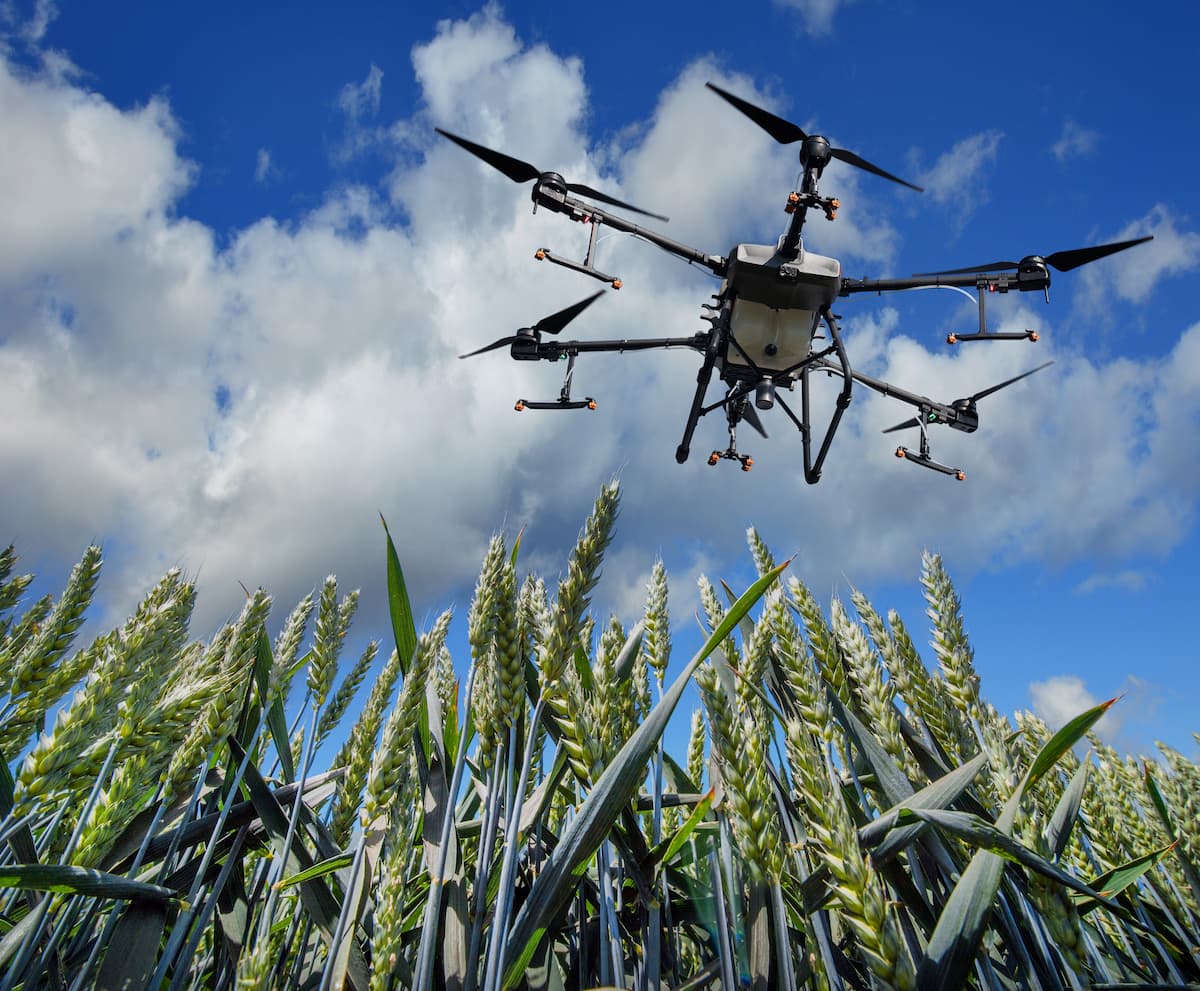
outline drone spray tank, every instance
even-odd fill
[[[750,382],[762,387],[756,396],[756,405],[762,409],[771,408],[770,392],[764,383],[790,384],[809,355],[822,312],[838,297],[841,273],[840,263],[835,259],[803,251],[791,258],[772,245],[738,244],[729,253],[729,271],[722,293],[729,330],[727,345],[721,357],[723,378]]]

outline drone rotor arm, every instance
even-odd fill
[[[893,398],[918,408],[936,405],[929,399],[903,389],[885,381],[877,379],[859,372],[851,371],[851,377],[860,383],[888,398]],[[841,369],[838,364],[827,359],[822,359],[819,363],[834,373],[841,374]]]

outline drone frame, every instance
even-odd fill
[[[753,357],[734,332],[732,312],[740,290],[733,277],[740,244],[729,257],[706,253],[595,205],[592,199],[663,220],[668,219],[650,212],[445,131],[437,131],[519,184],[533,180],[531,195],[534,212],[540,207],[590,227],[584,260],[566,259],[541,246],[534,256],[621,289],[621,278],[595,268],[598,229],[604,225],[648,242],[725,280],[715,306],[703,305],[710,328],[688,337],[586,341],[542,341],[537,325],[471,353],[476,354],[511,342],[511,356],[520,360],[569,360],[558,401],[517,400],[515,409],[596,409],[595,399],[571,400],[571,385],[577,357],[584,353],[689,348],[703,355],[676,460],[685,463],[699,419],[718,409],[725,410],[730,446],[711,452],[708,464],[734,459],[748,472],[754,460],[736,449],[736,427],[744,420],[766,435],[750,402],[764,411],[778,403],[802,436],[805,481],[815,485],[857,381],[874,390],[919,407],[920,451],[899,447],[896,456],[963,481],[965,472],[932,459],[924,420],[942,422],[969,433],[979,425],[973,398],[947,406],[852,370],[831,305],[837,297],[935,287],[976,290],[979,319],[978,332],[948,335],[947,343],[983,340],[1039,340],[1038,332],[991,332],[986,325],[986,299],[989,294],[1041,290],[1049,302],[1050,267],[1063,272],[1152,239],[1148,237],[973,267],[892,279],[849,279],[842,276],[837,262],[836,286],[825,286],[816,278],[806,299],[815,299],[813,329],[802,358],[783,368],[766,368]],[[802,183],[788,197],[784,208],[791,220],[772,257],[781,279],[789,268],[801,275],[802,233],[809,209],[818,209],[832,222],[841,203],[834,197],[821,197],[817,183],[833,158],[921,192],[920,188],[849,152],[709,83],[711,89],[782,143],[801,142]],[[841,375],[842,385],[815,456],[809,380],[814,369]],[[705,399],[715,371],[728,386],[724,399],[705,405]],[[802,386],[799,416],[779,393],[793,390],[797,378]],[[830,344],[818,350],[812,348],[820,321],[828,328]],[[596,296],[554,315],[572,320]],[[786,309],[802,310],[809,304],[789,301]]]

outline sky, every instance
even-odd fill
[[[693,644],[699,574],[743,587],[753,576],[744,533],[752,524],[824,602],[857,586],[927,639],[917,578],[923,549],[941,553],[962,597],[985,696],[1005,712],[1030,707],[1057,723],[1097,700],[1124,693],[1105,732],[1121,746],[1146,752],[1158,738],[1192,754],[1199,653],[1188,624],[1200,561],[1200,315],[1194,294],[1200,258],[1200,198],[1191,174],[1198,141],[1180,102],[1195,90],[1191,54],[1200,8],[1177,5],[1166,23],[1112,2],[1044,5],[1033,13],[939,3],[808,0],[751,4],[480,5],[152,3],[1,0],[0,22],[0,542],[15,541],[23,563],[53,589],[92,540],[106,548],[96,624],[119,620],[169,566],[182,565],[201,586],[192,634],[206,637],[260,583],[277,597],[276,622],[329,572],[364,592],[357,631],[386,635],[381,512],[396,539],[419,618],[454,605],[461,625],[488,536],[523,528],[522,561],[554,579],[602,483],[620,478],[623,509],[595,604],[635,620],[656,555],[667,563],[680,654]],[[934,455],[967,470],[963,483],[898,462],[882,428],[910,416],[908,408],[858,389],[816,487],[804,483],[799,439],[777,411],[766,416],[769,441],[744,432],[754,471],[705,464],[703,454],[727,441],[720,418],[702,420],[687,465],[673,461],[696,377],[691,351],[586,357],[576,369],[576,389],[599,400],[596,413],[515,415],[513,400],[557,396],[558,370],[493,353],[461,363],[456,357],[596,291],[597,282],[533,260],[536,247],[581,257],[586,235],[560,217],[531,211],[527,192],[435,134],[439,126],[670,217],[662,232],[716,255],[741,242],[772,244],[785,228],[784,201],[797,179],[796,147],[779,146],[703,86],[710,80],[926,188],[921,195],[834,162],[820,188],[843,202],[837,221],[809,220],[806,247],[840,259],[846,276],[899,276],[1154,234],[1153,243],[1053,278],[1049,305],[1032,292],[990,301],[992,330],[1038,330],[1040,343],[946,345],[945,334],[974,328],[974,303],[948,291],[853,297],[837,303],[852,365],[912,390],[949,401],[1053,359],[1051,369],[983,401],[978,434],[933,433]],[[605,236],[597,263],[623,280],[570,328],[581,338],[693,335],[715,282],[700,271],[626,236]]]

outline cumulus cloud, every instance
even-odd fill
[[[935,202],[950,207],[955,213],[957,225],[961,228],[973,213],[987,201],[987,190],[984,181],[987,168],[995,161],[1003,133],[997,130],[990,130],[965,137],[937,159],[933,166],[922,174],[918,182]]]
[[[1101,740],[1121,752],[1135,752],[1139,751],[1138,740],[1154,735],[1153,722],[1162,701],[1161,690],[1153,684],[1134,675],[1129,675],[1117,691],[1106,690],[1106,697],[1116,697],[1116,701],[1095,725],[1094,731]],[[1079,676],[1071,675],[1055,675],[1043,681],[1031,682],[1028,688],[1033,711],[1053,730],[1060,728],[1072,719],[1105,700],[1096,695]]]
[[[1073,158],[1086,156],[1094,152],[1099,143],[1100,137],[1098,132],[1086,128],[1069,117],[1064,123],[1062,134],[1059,139],[1051,147],[1051,154],[1061,163]]]
[[[1029,691],[1034,713],[1056,731],[1075,717],[1100,703],[1101,699],[1097,698],[1086,686],[1082,678],[1072,675],[1053,676],[1044,681],[1030,683]],[[1111,708],[1096,724],[1096,732],[1102,739],[1111,740],[1119,728],[1119,720]]]
[[[379,115],[382,92],[383,71],[372,62],[364,80],[359,83],[346,83],[337,96],[337,105],[344,117],[344,132],[341,140],[333,150],[333,158],[336,163],[344,164],[366,150],[375,146],[386,137],[386,130],[371,123]]]
[[[854,0],[775,0],[779,5],[796,10],[799,14],[808,33],[817,36],[828,35],[832,30],[834,17],[841,7],[849,5]]]
[[[1075,586],[1074,593],[1081,595],[1085,595],[1102,590],[1114,590],[1132,592],[1140,592],[1145,588],[1149,580],[1144,572],[1132,569],[1123,569],[1112,573],[1097,573],[1090,576]]]
[[[94,537],[108,540],[111,611],[119,613],[169,565],[201,571],[198,632],[239,607],[238,581],[266,584],[287,607],[332,569],[349,585],[379,589],[381,510],[399,544],[411,588],[429,604],[469,580],[493,526],[530,524],[521,551],[529,567],[557,569],[602,481],[621,475],[624,509],[599,599],[629,610],[657,551],[684,580],[744,553],[744,527],[753,522],[815,588],[908,575],[927,545],[966,569],[1000,561],[1093,559],[1119,570],[1122,555],[1170,548],[1191,525],[1200,487],[1193,440],[1200,411],[1200,324],[1183,330],[1165,357],[1097,364],[1041,344],[1056,367],[983,401],[979,434],[934,434],[935,456],[967,468],[967,487],[896,462],[880,429],[910,414],[893,402],[859,391],[836,439],[819,489],[803,484],[799,437],[778,410],[766,417],[770,442],[746,431],[740,442],[758,461],[750,474],[703,467],[703,454],[727,442],[718,414],[702,420],[686,467],[672,459],[696,381],[694,352],[587,356],[575,370],[575,391],[598,397],[597,412],[543,415],[510,412],[514,399],[556,397],[562,369],[491,354],[462,362],[455,358],[592,292],[573,274],[532,260],[539,245],[582,258],[588,231],[530,210],[527,191],[431,132],[434,124],[672,216],[671,235],[722,255],[738,237],[771,244],[784,225],[779,191],[795,175],[794,149],[779,148],[702,87],[706,78],[770,106],[753,82],[700,60],[664,90],[651,116],[599,147],[585,130],[589,100],[581,62],[520,41],[493,7],[464,20],[444,22],[412,55],[423,107],[413,119],[371,122],[408,142],[383,187],[342,186],[309,213],[286,222],[262,218],[224,241],[177,209],[196,172],[179,151],[177,125],[163,100],[122,111],[69,78],[0,68],[7,141],[0,149],[0,372],[12,416],[0,417],[0,495],[13,536],[46,557],[66,562]],[[716,287],[704,273],[630,238],[603,232],[597,264],[626,280],[571,326],[580,337],[687,336],[701,328],[698,307]],[[856,367],[947,400],[1024,371],[1032,362],[1021,349],[966,348],[951,355],[906,335],[897,311],[867,300],[846,300],[846,335]],[[886,218],[847,211],[834,225],[813,221],[813,249],[885,266],[899,240]],[[1000,312],[996,329],[1049,328],[1018,304]],[[859,174],[830,168],[823,187],[856,202]],[[819,382],[813,410],[828,411],[836,382]],[[359,85],[361,114],[374,113],[375,99]],[[706,140],[715,124],[738,138]]]

